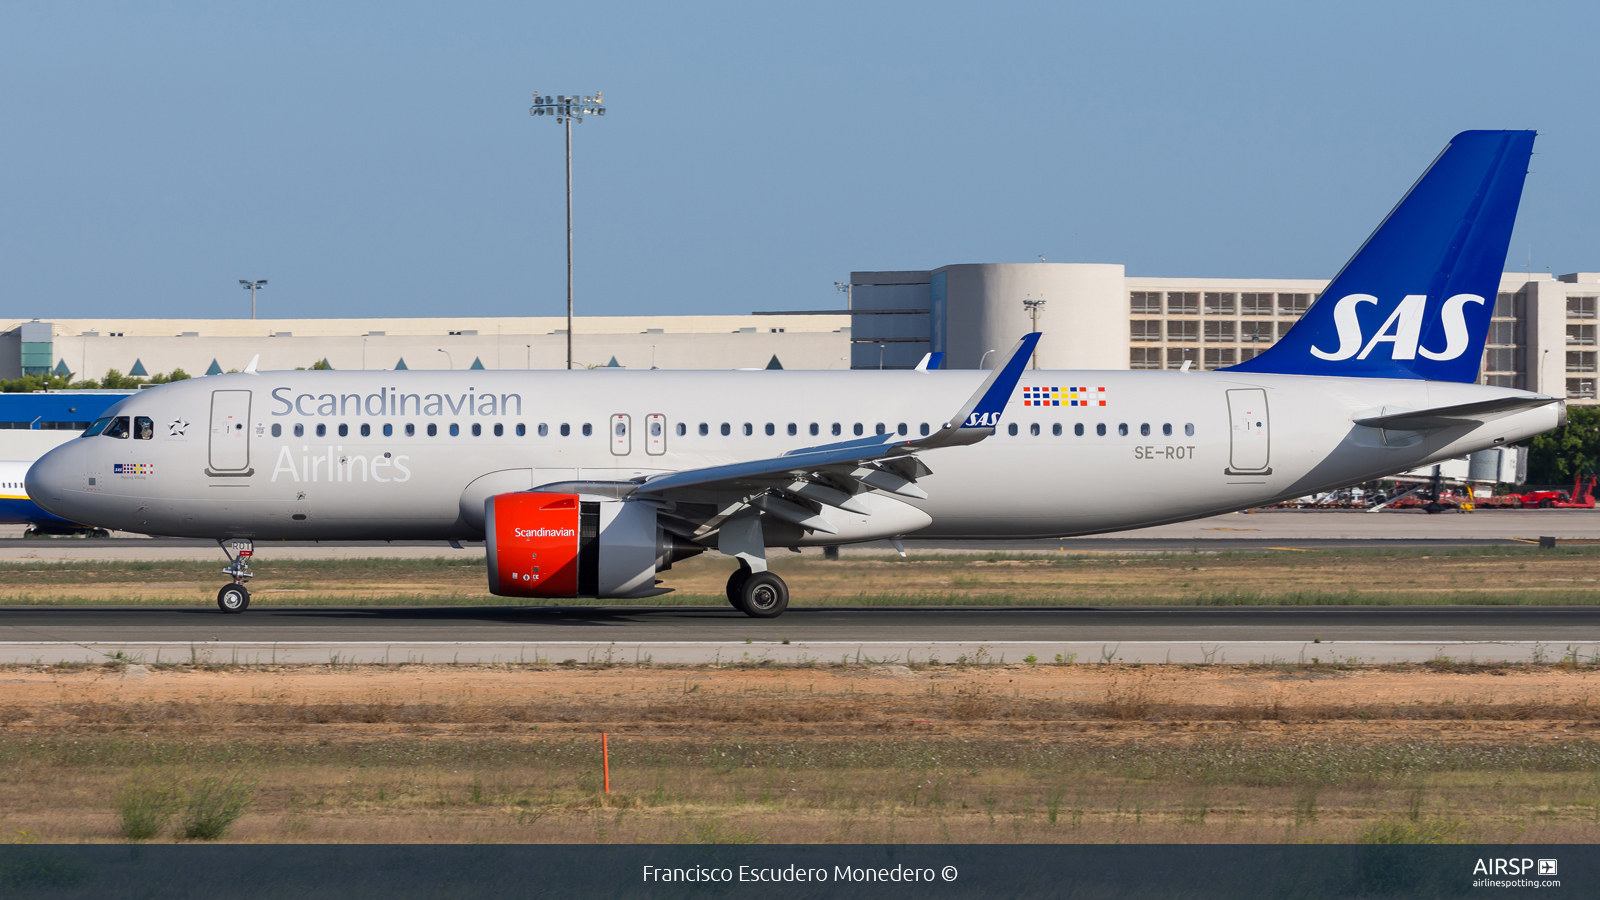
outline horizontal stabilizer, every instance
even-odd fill
[[[1422,410],[1403,410],[1390,413],[1386,407],[1384,414],[1354,419],[1356,425],[1393,430],[1422,431],[1481,424],[1486,421],[1524,410],[1536,408],[1557,402],[1557,398],[1545,396],[1512,396],[1477,402]]]

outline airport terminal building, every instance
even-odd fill
[[[1041,331],[1036,364],[1055,369],[1217,369],[1248,359],[1281,338],[1325,288],[1326,280],[1130,277],[1119,264],[953,264],[932,270],[852,272],[849,309],[758,312],[745,316],[580,317],[574,325],[575,364],[585,367],[869,369],[913,367],[927,352],[944,352],[946,368],[980,368],[1029,330]],[[0,320],[0,379],[45,371],[99,378],[108,368],[139,376],[182,368],[193,376],[242,369],[258,354],[260,370],[306,368],[324,361],[334,369],[545,369],[565,367],[566,342],[564,317],[460,317],[442,318],[243,320],[104,319]],[[1563,275],[1504,273],[1481,375],[1483,382],[1537,391],[1581,402],[1596,402],[1600,272]]]

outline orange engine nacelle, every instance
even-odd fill
[[[499,596],[559,598],[588,597],[645,597],[666,592],[656,587],[654,576],[675,561],[702,552],[701,547],[680,540],[663,531],[657,521],[656,508],[650,504],[567,493],[532,491],[492,495],[485,503],[485,533],[490,591]]]
[[[581,511],[578,495],[528,492],[493,496],[487,503],[485,527],[491,592],[500,596],[579,597],[579,568]]]

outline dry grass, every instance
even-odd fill
[[[1001,666],[907,669],[399,668],[172,670],[125,682],[110,669],[5,672],[12,718],[0,731],[0,834],[52,841],[121,841],[115,798],[142,785],[253,784],[252,800],[227,835],[237,841],[848,842],[1528,840],[1592,842],[1600,836],[1600,717],[1591,710],[1596,678],[1589,669],[1503,667],[1481,672],[1241,667]],[[598,732],[611,735],[613,794],[601,792]]]
[[[1489,547],[1448,550],[1184,553],[1167,555],[1055,554],[975,556],[847,557],[837,562],[777,552],[771,566],[790,583],[795,605],[967,605],[1292,604],[1296,605],[1403,604],[1589,604],[1600,598],[1594,567],[1600,548],[1577,546],[1552,550]],[[483,560],[437,559],[273,560],[269,546],[256,559],[255,603],[283,605],[505,605],[508,601],[487,594]],[[211,605],[218,582],[217,565],[208,562],[88,563],[0,562],[0,605],[87,604]],[[710,554],[680,563],[662,577],[677,593],[640,602],[648,605],[721,604],[729,563]]]

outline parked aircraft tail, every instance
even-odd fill
[[[1326,291],[1276,345],[1231,369],[1244,372],[1421,379],[1460,382],[1476,381],[1535,135],[1534,131],[1465,131],[1455,137],[1327,287]]]

